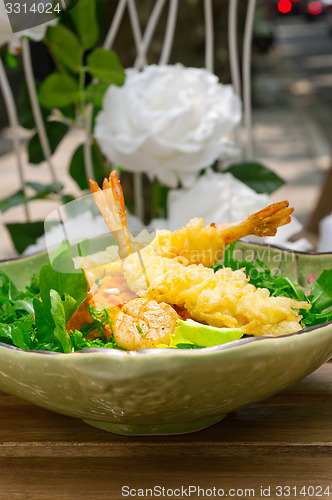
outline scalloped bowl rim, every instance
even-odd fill
[[[111,348],[88,348],[69,353],[63,353],[55,351],[37,350],[27,350],[0,342],[0,349],[5,348],[23,352],[47,356],[52,355],[69,356],[106,353],[109,355],[115,354],[117,356],[134,356],[141,355],[150,356],[157,352],[159,353],[163,352],[168,354],[169,356],[178,355],[193,356],[201,354],[207,354],[218,351],[225,351],[231,349],[239,348],[242,346],[253,342],[267,340],[273,341],[280,340],[294,336],[297,336],[318,330],[332,324],[332,320],[321,324],[309,327],[286,335],[276,336],[277,337],[267,336],[251,337],[243,338],[218,345],[196,349],[157,348],[149,348],[132,351],[125,351],[121,349]]]

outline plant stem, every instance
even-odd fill
[[[0,61],[0,86],[2,90],[11,128],[13,135],[13,145],[17,160],[18,171],[22,189],[26,200],[24,206],[25,213],[28,223],[30,220],[29,208],[27,201],[25,181],[23,169],[23,165],[22,156],[20,148],[20,142],[18,134],[19,124],[15,102],[10,85],[9,84],[5,70],[1,58]]]
[[[46,161],[47,161],[53,182],[57,183],[57,178],[51,158],[52,154],[49,143],[40,107],[38,100],[34,77],[32,68],[30,50],[29,41],[24,38],[23,41],[23,63],[28,89],[32,109],[43,153]]]

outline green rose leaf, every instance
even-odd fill
[[[77,102],[79,99],[79,93],[76,81],[68,75],[57,73],[53,73],[45,79],[41,85],[39,92],[39,100],[42,106],[49,108],[61,108]]]
[[[61,141],[68,131],[69,127],[65,124],[60,122],[54,121],[46,122],[45,126],[46,132],[49,142],[51,153],[53,154]],[[28,152],[29,162],[33,164],[38,164],[45,160],[40,140],[39,134],[35,133],[29,141],[28,144]]]
[[[47,37],[52,53],[58,61],[72,71],[79,73],[82,65],[83,51],[83,47],[75,34],[62,24],[57,24],[59,25],[49,27]]]
[[[36,239],[41,236],[44,232],[44,221],[36,221],[35,222],[23,223],[10,223],[6,224],[6,227],[9,232],[14,245],[17,251],[21,253],[30,245],[35,243]]]
[[[5,198],[1,200],[0,201],[0,210],[1,212],[5,212],[11,208],[22,204],[25,203],[26,199],[25,194],[24,196],[24,192],[22,189]]]
[[[32,201],[38,199],[42,199],[46,198],[50,194],[55,193],[59,193],[63,189],[63,185],[61,183],[57,182],[45,185],[39,183],[31,182],[26,182],[25,185],[33,189],[36,193],[31,196],[26,196],[23,190],[21,189],[4,199],[0,200],[0,211],[5,212],[10,209],[16,206],[23,204],[27,201]]]
[[[84,49],[90,49],[95,46],[98,40],[99,36],[99,28],[97,20],[96,11],[96,5],[94,1],[88,0],[80,0],[76,6],[69,12],[73,20],[81,41],[83,45]]]
[[[73,155],[70,165],[69,171],[72,178],[78,185],[82,190],[89,188],[89,184],[84,166],[85,165],[84,156],[84,146],[82,143],[76,150]],[[98,181],[104,178],[106,174],[105,168],[101,154],[98,148],[94,143],[91,147],[91,152],[94,175],[94,178]]]
[[[120,86],[123,85],[125,78],[125,73],[123,68],[119,61],[118,57],[112,50],[108,50],[100,48],[96,48],[95,50],[91,52],[87,58],[87,69],[93,76],[106,83]]]
[[[90,83],[86,88],[85,94],[86,98],[87,101],[92,103],[95,107],[100,108],[102,107],[103,98],[106,91],[109,85],[109,84],[104,83],[100,83],[96,84]]]
[[[258,193],[263,193],[270,194],[283,185],[285,181],[272,171],[266,167],[259,163],[253,162],[243,162],[245,163],[234,164],[227,168],[224,172],[228,172]]]
[[[59,182],[55,182],[48,184],[43,184],[36,182],[26,182],[25,185],[29,187],[35,191],[34,195],[28,198],[29,202],[38,199],[42,199],[46,198],[49,194],[56,194],[60,192],[63,188],[65,186]]]

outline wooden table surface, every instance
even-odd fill
[[[107,498],[113,500],[124,498],[201,498],[226,496],[236,498],[332,498],[332,363],[329,362],[291,388],[260,403],[230,414],[220,423],[200,432],[186,435],[163,437],[130,437],[114,435],[94,428],[78,420],[53,413],[0,392],[0,500],[28,498],[37,499]],[[155,488],[154,497],[145,488]]]

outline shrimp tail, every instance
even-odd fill
[[[295,209],[293,207],[289,207],[289,202],[286,200],[281,202],[272,204],[256,213],[248,217],[252,224],[253,230],[253,234],[257,236],[272,236],[276,234],[277,228],[290,223],[291,219],[291,215]]]
[[[249,235],[253,235],[261,237],[268,236],[273,236],[276,234],[278,227],[288,224],[291,220],[291,215],[294,211],[294,207],[289,207],[289,202],[287,200],[272,204],[257,212],[248,216],[248,217],[233,227],[229,226],[227,238],[227,244],[238,239]]]
[[[120,258],[126,258],[130,253],[129,232],[127,228],[127,217],[126,213],[123,193],[117,173],[114,169],[108,178],[103,179],[102,189],[98,186],[97,182],[91,179],[88,181],[95,201],[100,211],[109,230],[112,234],[118,245],[119,253]]]

